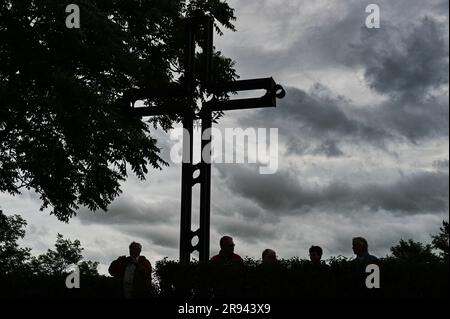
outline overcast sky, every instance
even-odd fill
[[[351,237],[366,236],[372,253],[384,257],[401,238],[430,242],[430,234],[437,233],[443,219],[448,219],[449,201],[449,107],[448,77],[449,59],[448,0],[396,0],[376,1],[381,10],[381,29],[365,28],[366,7],[371,1],[230,0],[229,4],[236,9],[237,33],[227,32],[223,38],[216,37],[216,48],[234,60],[241,79],[272,76],[287,89],[287,97],[274,109],[233,111],[226,114],[217,127],[221,129],[234,127],[279,128],[279,169],[274,175],[260,175],[256,164],[214,164],[212,171],[211,230],[211,255],[217,253],[219,237],[226,234],[234,237],[238,255],[259,258],[264,248],[273,248],[282,259],[297,256],[307,259],[309,246],[322,245],[325,258],[338,255],[351,256]],[[86,259],[99,261],[103,273],[112,260],[126,253],[131,240],[143,243],[143,252],[153,264],[164,257],[178,259],[181,166],[173,164],[161,171],[151,171],[145,183],[132,176],[123,185],[123,193],[111,206],[108,212],[92,213],[82,208],[68,225],[58,221],[46,211],[39,212],[40,200],[33,192],[14,197],[0,193],[0,206],[6,214],[20,214],[28,221],[27,234],[23,244],[32,248],[35,255],[53,247],[57,233],[81,241]],[[166,133],[156,130],[155,134],[168,162],[170,147],[175,144]]]

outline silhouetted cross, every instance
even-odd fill
[[[138,89],[130,91],[125,94],[124,99],[133,105],[132,114],[138,116],[156,116],[176,114],[181,115],[183,119],[183,127],[188,134],[183,137],[183,153],[181,205],[180,246],[180,262],[188,264],[192,252],[198,251],[200,262],[209,261],[210,233],[211,160],[206,161],[201,155],[201,162],[193,165],[193,130],[194,120],[201,119],[202,138],[203,137],[206,130],[210,131],[212,124],[212,112],[276,106],[276,99],[285,97],[285,91],[281,86],[276,84],[272,78],[267,78],[237,81],[226,83],[212,83],[213,40],[214,26],[214,19],[207,16],[186,18],[185,68],[184,72],[185,82],[183,87],[175,83],[164,88],[146,89]],[[141,100],[163,96],[171,96],[176,95],[191,98],[195,89],[194,85],[195,67],[195,54],[196,42],[202,47],[205,67],[204,78],[202,84],[206,89],[214,85],[214,91],[224,93],[242,91],[265,89],[267,94],[259,98],[255,98],[231,100],[221,100],[214,98],[210,101],[203,103],[200,112],[195,113],[191,105],[176,106],[171,108],[143,107],[135,108],[134,104],[137,100]],[[191,220],[192,216],[192,189],[195,184],[200,184],[200,228],[192,232]],[[205,134],[208,138],[202,139],[201,151],[211,143],[211,134]],[[194,246],[192,242],[196,236],[199,242]]]

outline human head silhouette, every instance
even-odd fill
[[[226,255],[230,255],[234,253],[234,249],[235,245],[233,241],[233,238],[229,236],[223,236],[220,240],[220,244],[221,252]]]
[[[323,252],[322,248],[319,246],[311,246],[309,250],[309,253],[310,259],[313,264],[320,264]]]
[[[368,244],[366,239],[362,237],[356,237],[352,239],[352,248],[354,253],[359,257],[361,257],[368,254]]]
[[[142,249],[142,245],[141,244],[136,242],[132,242],[129,246],[130,256],[134,258],[138,258],[140,255]]]
[[[265,249],[262,253],[262,260],[263,264],[273,264],[277,262],[277,258],[276,253],[274,250],[270,249]]]

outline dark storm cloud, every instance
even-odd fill
[[[445,13],[443,12],[448,13],[449,11],[449,1],[445,0],[441,0],[438,4],[435,5],[436,10],[438,10],[438,12]]]
[[[178,222],[179,202],[176,198],[150,201],[138,200],[128,197],[123,196],[113,203],[107,212],[100,211],[96,212],[92,212],[87,210],[80,210],[77,216],[81,223],[85,225],[105,225],[110,227],[116,231],[120,232],[137,240],[141,239],[150,242],[154,245],[170,249],[178,247]]]
[[[361,204],[365,203],[364,199],[373,210],[380,208],[390,211],[396,212],[413,213],[445,213],[448,209],[449,175],[442,173],[423,173],[404,178],[393,184],[385,187],[381,185],[372,185],[366,186],[357,192],[363,200]]]
[[[339,147],[339,143],[344,140],[355,142],[365,142],[382,147],[386,139],[393,139],[392,135],[382,127],[373,126],[371,122],[365,123],[363,118],[359,118],[349,110],[350,101],[342,96],[334,96],[324,85],[317,84],[308,92],[294,88],[287,88],[287,97],[279,102],[279,106],[275,109],[257,111],[239,121],[242,125],[258,127],[278,127],[281,138],[287,145],[288,152],[298,154],[323,154],[329,157],[343,156],[344,154]]]
[[[339,157],[344,155],[344,154],[339,148],[337,145],[337,141],[329,140],[323,143],[318,147],[316,149],[314,153],[319,154],[323,154],[327,156],[328,157]]]
[[[262,69],[278,74],[284,70],[291,74],[305,70],[333,68],[363,69],[367,85],[375,92],[385,96],[386,100],[375,105],[356,105],[346,96],[349,92],[331,92],[322,84],[317,84],[309,91],[290,88],[286,98],[280,102],[276,110],[259,110],[240,120],[242,126],[278,127],[289,153],[302,154],[320,154],[330,157],[343,156],[342,144],[357,143],[383,148],[389,141],[417,143],[425,139],[449,136],[448,91],[443,88],[448,84],[448,26],[437,18],[448,17],[447,13],[438,11],[439,7],[449,5],[439,1],[432,2],[425,9],[421,1],[401,1],[394,3],[381,1],[382,17],[382,29],[367,29],[364,25],[366,4],[355,2],[339,6],[339,17],[333,17],[328,10],[317,17],[317,22],[312,22],[304,32],[292,42],[287,41],[287,47],[274,50],[259,50],[257,59],[247,46],[238,46],[240,67],[245,73],[256,74]],[[289,16],[297,11],[278,10],[272,13],[277,16],[276,30],[290,30],[285,21],[295,22]],[[271,1],[265,1],[260,10],[272,8]],[[281,39],[291,37],[288,31]]]
[[[340,136],[354,135],[360,132],[368,136],[381,134],[380,133],[351,118],[342,110],[342,106],[348,102],[342,97],[333,97],[327,94],[325,87],[316,85],[310,95],[302,90],[288,89],[288,93],[291,98],[281,103],[280,108],[276,110],[280,117],[296,122],[298,126],[311,135],[318,133],[328,135],[330,134]]]
[[[100,211],[94,212],[87,210],[80,210],[78,217],[82,224],[99,224],[115,226],[132,225],[139,225],[144,223],[150,225],[156,225],[165,224],[173,222],[174,216],[173,212],[178,210],[179,203],[175,200],[146,203],[142,201],[138,202],[126,197],[122,197],[115,201],[111,206],[107,212]]]
[[[286,98],[280,101],[277,110],[259,110],[239,121],[242,125],[262,127],[278,127],[282,138],[286,143],[288,152],[298,154],[323,154],[329,157],[344,155],[339,145],[346,143],[360,143],[383,148],[388,141],[416,143],[424,139],[449,136],[448,90],[443,90],[444,85],[448,85],[448,28],[428,16],[409,29],[399,29],[389,24],[378,30],[361,28],[361,41],[348,46],[347,63],[349,67],[362,67],[369,86],[378,93],[386,96],[387,100],[376,105],[356,105],[347,97],[335,94],[321,84],[315,84],[309,92],[294,88],[288,88]]]
[[[408,96],[394,97],[390,100],[381,104],[375,109],[362,111],[361,114],[371,120],[373,124],[384,128],[397,136],[397,140],[403,138],[412,143],[417,143],[423,140],[444,137],[448,137],[449,131],[449,111],[448,96],[444,94],[440,96],[425,95],[421,100],[413,100]]]
[[[415,143],[424,138],[448,136],[449,132],[448,109],[448,90],[441,91],[443,87],[448,86],[448,27],[427,16],[410,29],[405,31],[389,25],[375,32],[361,28],[361,43],[354,45],[353,50],[349,56],[352,65],[361,65],[365,70],[365,78],[370,87],[377,92],[388,96],[389,100],[374,108],[360,113],[376,125],[384,128]]]
[[[448,29],[445,25],[439,23],[432,18],[425,18],[409,30],[401,30],[389,24],[380,29],[375,31],[371,29],[361,28],[361,43],[353,45],[354,51],[349,56],[354,62],[359,61],[365,70],[365,77],[371,88],[383,94],[392,94],[406,96],[416,100],[421,100],[429,89],[438,87],[448,83],[448,38],[446,34]]]
[[[259,206],[244,200],[240,200],[235,198],[231,201],[229,200],[230,196],[234,196],[234,193],[228,193],[223,194],[222,192],[227,189],[227,185],[223,185],[223,183],[213,183],[212,187],[215,194],[220,194],[220,198],[216,198],[212,204],[212,209],[214,213],[219,215],[223,217],[228,217],[236,214],[243,218],[244,222],[259,221],[264,222],[269,221],[273,221],[273,216],[266,216],[264,210],[259,207]],[[217,177],[216,181],[222,182]]]
[[[174,249],[179,247],[179,230],[178,225],[174,223],[173,226],[175,227],[133,227],[129,229],[126,229],[126,232],[134,236],[142,238],[149,241],[154,245],[167,248]]]
[[[324,186],[304,186],[298,181],[297,177],[287,172],[280,172],[274,175],[258,175],[255,171],[237,167],[220,169],[222,176],[229,188],[235,195],[247,198],[254,201],[264,209],[278,215],[291,215],[302,214],[315,210],[321,210],[330,212],[353,211],[368,209],[374,212],[382,210],[390,212],[394,214],[407,215],[425,213],[445,213],[448,209],[448,173],[438,172],[424,172],[404,177],[394,183],[384,185],[378,184],[364,184],[357,186],[337,182]]]
[[[277,236],[275,231],[271,228],[266,225],[263,226],[258,220],[254,220],[253,222],[245,221],[235,217],[236,218],[225,220],[217,225],[216,229],[220,234],[227,235],[236,236],[244,240],[248,243],[255,243],[259,241],[263,238],[267,240],[275,239]]]
[[[439,171],[449,171],[449,161],[448,159],[444,159],[442,160],[438,160],[434,162],[433,163],[433,167]]]
[[[368,3],[359,0],[340,2],[328,2],[318,6],[309,1],[293,1],[286,3],[275,1],[258,1],[258,11],[250,13],[254,6],[244,1],[237,1],[231,4],[237,9],[238,17],[238,32],[226,36],[236,40],[229,44],[233,49],[225,53],[236,60],[239,73],[247,77],[257,77],[269,74],[274,75],[277,79],[286,74],[291,75],[297,72],[300,78],[304,76],[315,77],[314,70],[320,71],[329,68],[341,68],[348,63],[352,45],[359,42],[361,34],[392,31],[389,24],[407,25],[419,20],[426,16],[443,18],[448,17],[448,1],[427,1],[425,6],[422,0],[381,0],[377,2],[381,9],[381,30],[366,30],[365,25],[365,20],[368,14],[364,11]],[[398,43],[393,43],[396,48]]]
[[[237,65],[240,71],[247,76],[260,76],[264,74],[276,74],[291,73],[306,70],[323,69],[324,67],[335,66],[342,62],[348,50],[347,44],[358,38],[359,28],[364,24],[366,4],[356,1],[349,3],[327,3],[320,12],[309,1],[299,1],[284,3],[277,1],[258,1],[258,11],[251,15],[250,20],[238,15],[238,33],[229,37],[236,37],[237,41],[233,43],[233,48],[230,52],[232,58],[238,55]],[[235,6],[239,12],[248,14],[248,7],[253,5],[243,2],[237,2]],[[306,12],[313,13],[309,16]],[[257,50],[257,58],[254,57]]]

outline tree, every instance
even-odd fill
[[[23,229],[26,225],[26,221],[18,215],[10,216],[4,215],[2,210],[0,210],[0,275],[4,274],[17,273],[22,271],[27,267],[26,264],[29,260],[30,256],[30,248],[20,248],[17,241],[25,236],[25,230]]]
[[[423,244],[419,242],[416,242],[411,239],[406,241],[401,239],[398,245],[391,247],[391,251],[394,257],[404,261],[413,262],[432,262],[437,260],[437,256],[433,254],[432,249],[433,247],[429,244]]]
[[[443,225],[440,229],[440,233],[434,236],[432,236],[432,244],[434,248],[440,251],[440,256],[444,261],[448,262],[449,260],[449,222],[444,220]]]
[[[81,205],[93,210],[101,209],[106,210],[111,201],[121,193],[120,182],[126,179],[129,169],[143,180],[149,166],[160,170],[166,163],[160,158],[156,140],[150,136],[148,124],[159,125],[167,131],[180,116],[160,116],[145,123],[129,114],[129,105],[123,102],[123,96],[131,89],[152,89],[175,84],[183,84],[183,18],[205,13],[215,18],[216,30],[220,33],[222,27],[233,30],[234,11],[222,0],[129,0],[125,1],[79,0],[81,27],[77,29],[68,29],[65,24],[66,16],[65,7],[73,1],[38,0],[0,1],[0,149],[0,192],[18,193],[25,188],[35,190],[40,196],[43,209],[50,206],[54,215],[60,220],[67,222]],[[230,81],[237,77],[233,68],[233,62],[216,52],[214,56],[215,76],[217,81]],[[187,102],[195,108],[196,103],[176,96],[145,100],[145,105],[163,107]],[[194,100],[203,98],[205,90],[196,90]],[[201,69],[194,79],[200,84]]]
[[[80,273],[87,275],[98,275],[97,266],[98,268],[98,262],[86,261],[82,261],[83,257],[82,254],[83,249],[79,240],[72,241],[69,239],[64,239],[62,234],[58,234],[55,246],[55,250],[48,249],[47,253],[39,256],[32,259],[32,267],[34,272],[38,274],[53,275],[55,276],[62,275],[68,272],[70,266],[77,265],[80,269]]]

